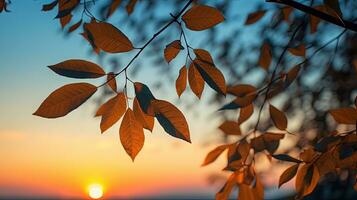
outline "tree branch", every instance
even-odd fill
[[[266,2],[272,2],[287,5],[304,12],[310,14],[314,16],[341,27],[357,32],[357,24],[353,23],[353,22],[337,18],[332,16],[313,8],[300,3],[292,0],[266,0]]]

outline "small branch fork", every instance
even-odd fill
[[[314,16],[324,20],[341,27],[357,32],[357,24],[354,23],[350,21],[335,17],[325,13],[306,5],[300,3],[293,0],[266,0],[266,2],[270,2],[282,4],[293,7],[294,8],[304,12],[305,13],[310,14]]]

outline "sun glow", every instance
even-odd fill
[[[90,198],[94,199],[98,199],[102,197],[103,195],[103,189],[101,185],[99,184],[92,184],[88,186],[88,194],[90,197]]]

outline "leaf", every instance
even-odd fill
[[[219,127],[219,129],[223,131],[225,134],[230,135],[240,135],[241,133],[240,127],[238,123],[234,121],[224,121]]]
[[[53,9],[58,3],[58,0],[54,0],[54,1],[48,4],[44,4],[42,7],[42,11],[49,11]]]
[[[78,6],[80,2],[80,0],[59,0],[58,3],[58,13],[56,17],[54,18],[62,18],[66,16],[71,14],[71,13],[74,9],[74,8]]]
[[[324,4],[326,5],[327,11],[329,13],[333,16],[337,15],[338,18],[341,18],[342,16],[342,14],[339,3],[339,0],[324,0]]]
[[[111,0],[111,2],[109,6],[108,12],[107,13],[106,18],[108,18],[116,11],[120,4],[121,4],[122,0]]]
[[[125,94],[121,92],[122,93],[119,93],[114,97],[110,99],[99,108],[96,114],[96,116],[102,116],[101,122],[100,125],[101,132],[103,133],[117,122],[124,114],[127,106]]]
[[[282,130],[286,130],[287,126],[287,119],[284,113],[277,109],[277,108],[270,104],[269,106],[269,110],[271,118],[274,124],[278,129]]]
[[[222,73],[219,69],[214,66],[203,62],[197,59],[196,58],[193,62],[196,67],[201,75],[202,77],[209,86],[217,92],[223,95],[227,94],[226,93],[226,88],[225,79]]]
[[[313,159],[316,154],[314,150],[312,149],[314,148],[307,148],[309,149],[305,149],[302,153],[301,151],[300,158],[300,159],[307,163],[310,162],[312,162]]]
[[[83,27],[83,28],[85,32],[81,33],[81,34],[85,40],[86,39],[89,42],[92,47],[94,52],[99,55],[100,51],[100,50],[94,43],[93,38],[90,33],[90,32],[85,29],[85,27]]]
[[[148,87],[144,84],[139,82],[135,82],[134,85],[136,97],[142,110],[145,114],[150,114],[148,115],[154,116],[154,113],[150,112],[151,103],[155,98]]]
[[[116,77],[114,73],[113,72],[109,72],[111,73],[108,73],[107,78],[107,83],[110,88],[116,93],[117,93],[117,88]]]
[[[251,146],[254,148],[255,152],[259,152],[265,150],[265,149],[271,154],[272,154],[276,151],[279,146],[280,140],[284,138],[284,134],[272,133],[268,132],[252,139],[251,142]]]
[[[319,23],[320,25],[321,19],[317,17],[316,17],[313,15],[309,15],[310,27],[310,31],[311,33],[315,33],[317,30]],[[325,6],[321,5],[318,6],[312,7],[319,11],[324,12],[325,10]]]
[[[289,19],[291,14],[293,10],[293,7],[287,6],[281,9],[283,17],[283,18],[286,22],[290,23],[290,19]]]
[[[137,2],[137,0],[130,0],[126,7],[126,10],[128,14],[129,16],[133,11]]]
[[[249,14],[245,22],[245,25],[249,25],[257,22],[258,21],[265,15],[266,11],[264,10],[260,10]]]
[[[300,164],[296,164],[294,165],[293,165],[288,168],[284,171],[280,177],[279,182],[279,186],[278,186],[280,189],[281,185],[282,185],[290,180],[296,175],[299,165]]]
[[[154,125],[154,117],[146,114],[143,112],[137,99],[138,98],[134,98],[133,103],[133,111],[137,120],[142,124],[143,128],[144,128],[152,132]]]
[[[300,44],[300,45],[294,48],[288,48],[288,51],[292,54],[296,56],[298,56],[305,57],[306,53],[306,49],[304,44]]]
[[[79,28],[82,22],[82,18],[81,20],[74,24],[68,29],[68,33],[70,33],[74,31]]]
[[[215,199],[218,200],[226,200],[228,199],[231,192],[233,188],[236,184],[236,173],[232,173],[228,178],[226,182],[222,188],[221,188],[219,192],[216,193]]]
[[[134,113],[130,108],[128,108],[124,116],[119,130],[120,140],[124,148],[127,153],[131,158],[134,161],[135,158],[142,148],[143,147],[145,138],[143,128],[141,124],[136,120]]]
[[[355,108],[349,107],[344,107],[346,108],[341,108],[330,110],[329,112],[333,117],[336,122],[342,124],[356,124],[357,118],[357,113]]]
[[[218,110],[229,110],[233,109],[242,108],[247,106],[252,103],[255,99],[258,93],[254,92],[252,93],[251,93],[246,96],[242,97],[238,97],[233,101],[232,102],[225,105],[221,108]]]
[[[319,173],[316,166],[312,164],[304,164],[298,171],[296,177],[295,187],[298,194],[302,196],[305,196],[309,194],[313,191],[317,184],[320,178]]]
[[[152,106],[156,117],[160,124],[164,129],[167,133],[174,137],[184,140],[191,143],[189,130],[188,125],[184,116],[175,106],[170,103],[166,101],[160,100],[153,100],[152,102]]]
[[[209,64],[214,65],[214,61],[213,61],[212,57],[209,52],[203,49],[194,49],[194,53],[195,53],[197,59],[207,64]]]
[[[191,89],[198,98],[200,99],[201,96],[204,88],[204,81],[201,75],[194,64],[192,62],[188,70],[188,78],[189,84]]]
[[[187,28],[191,30],[198,31],[204,30],[212,27],[224,21],[224,17],[220,11],[215,8],[209,6],[203,5],[195,5],[184,13],[182,17],[182,19],[185,23]]]
[[[205,158],[205,159],[201,166],[205,166],[215,161],[224,151],[225,150],[227,149],[228,145],[224,144],[226,145],[221,145],[210,151]]]
[[[72,84],[69,84],[61,87],[50,94],[44,101],[33,115],[40,116],[46,118],[56,118],[64,116],[81,105],[88,99],[97,91],[97,87],[93,85],[86,83],[76,83]]]
[[[239,126],[241,124],[250,118],[250,117],[253,113],[254,112],[254,108],[253,104],[249,104],[249,105],[240,109],[240,113],[239,115],[238,122]]]
[[[271,63],[272,59],[271,47],[270,47],[269,43],[266,42],[265,41],[261,47],[260,52],[259,62],[258,60],[260,66],[267,71],[268,71],[269,67]]]
[[[180,69],[178,78],[176,80],[176,91],[179,97],[180,97],[183,92],[185,91],[187,84],[187,69],[185,65]]]
[[[93,21],[90,23],[86,23],[84,24],[84,28],[90,33],[93,40],[93,43],[99,48],[109,53],[115,53],[126,52],[130,51],[134,48],[131,42],[125,34],[123,33],[118,29],[111,24],[104,22],[99,22]]]
[[[287,74],[286,80],[285,87],[288,87],[296,78],[299,73],[299,72],[301,69],[301,65],[295,65],[292,69],[291,68]]]
[[[271,156],[274,157],[274,158],[282,161],[292,162],[299,163],[303,162],[290,156],[286,154],[276,154]]]
[[[56,73],[63,76],[73,78],[81,78],[79,79],[88,78],[96,78],[104,76],[105,74],[104,70],[98,65],[94,63],[88,61],[76,59],[71,59],[58,63],[58,64],[47,66]]]
[[[234,95],[238,97],[243,97],[251,93],[253,93],[257,90],[254,86],[246,84],[237,84],[239,85],[232,86],[228,86],[227,89],[227,93]]]
[[[70,22],[73,16],[71,15],[73,14],[68,14],[70,15],[67,15],[63,17],[60,18],[60,21],[62,29]]]
[[[167,63],[169,63],[177,56],[180,51],[181,50],[185,48],[181,45],[181,44],[180,40],[176,40],[167,45],[165,49],[164,48],[164,53],[165,61],[166,59]]]

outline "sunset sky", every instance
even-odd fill
[[[181,106],[177,105],[185,114],[190,127],[192,144],[187,143],[169,136],[156,122],[153,133],[146,132],[145,145],[133,163],[120,144],[118,132],[119,122],[104,134],[100,134],[99,124],[100,120],[93,117],[97,107],[93,101],[89,101],[79,108],[65,117],[53,120],[45,119],[32,115],[44,98],[55,89],[74,80],[58,76],[45,67],[71,58],[84,59],[96,62],[95,57],[88,54],[88,46],[77,32],[69,37],[62,36],[58,21],[53,19],[55,13],[45,13],[41,11],[42,1],[14,1],[9,9],[13,12],[0,14],[0,58],[1,62],[0,73],[0,90],[1,94],[0,105],[0,155],[1,159],[0,168],[0,197],[61,197],[65,198],[76,197],[87,198],[87,186],[93,183],[102,184],[104,191],[104,197],[172,196],[208,196],[213,197],[221,185],[209,186],[207,182],[208,175],[219,171],[224,165],[223,158],[211,166],[201,168],[200,166],[206,154],[214,145],[204,145],[208,138],[216,138],[215,133],[220,134],[216,128],[219,123],[217,119],[208,121],[204,116],[198,117]],[[216,107],[207,107],[205,101],[197,101],[197,109],[203,109],[209,115],[215,112]],[[175,102],[180,101],[174,94],[167,95],[156,91],[156,95],[163,99]],[[193,98],[192,93],[186,91],[181,98]],[[174,91],[174,83],[170,83],[169,87]],[[96,84],[103,82],[100,80],[92,82]],[[151,80],[145,80],[149,85]]]

